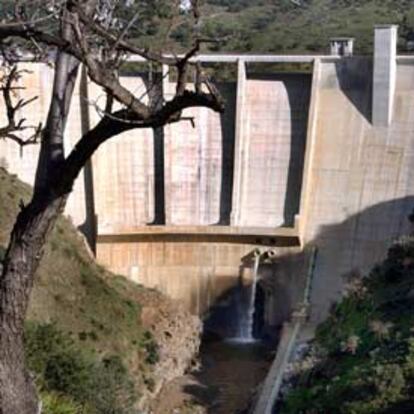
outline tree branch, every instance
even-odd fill
[[[0,89],[2,91],[3,99],[6,108],[7,124],[1,127],[0,128],[0,138],[5,139],[9,139],[15,142],[22,147],[27,145],[36,144],[41,134],[42,128],[42,124],[40,123],[36,126],[31,126],[25,125],[27,119],[23,118],[17,119],[17,112],[37,99],[37,97],[33,97],[29,99],[19,99],[14,105],[12,95],[14,91],[24,89],[21,87],[13,86],[15,82],[17,82],[23,71],[18,71],[17,66],[14,66],[8,71],[7,67],[2,70],[9,73],[5,73],[0,81],[3,85]],[[28,130],[33,130],[32,134],[27,138],[22,138],[17,134]]]
[[[73,149],[62,166],[61,173],[58,180],[53,186],[56,192],[65,192],[70,191],[74,181],[85,164],[97,149],[102,144],[109,139],[129,130],[139,128],[156,128],[161,127],[167,124],[178,122],[182,119],[181,114],[184,109],[192,107],[206,107],[220,113],[224,111],[224,101],[218,99],[210,94],[185,91],[182,95],[176,96],[171,100],[167,102],[158,110],[153,113],[149,119],[140,119],[135,112],[125,109],[114,112],[111,116],[106,115],[100,120],[96,126],[84,135]]]
[[[74,15],[73,18],[72,24],[75,36],[81,55],[81,61],[84,62],[88,69],[88,74],[92,80],[101,86],[118,101],[135,112],[138,115],[143,118],[149,117],[150,113],[149,108],[139,100],[127,89],[120,84],[119,79],[114,74],[112,68],[108,68],[104,65],[100,65],[93,55],[84,36],[78,19],[78,15]]]
[[[4,27],[0,24],[0,39],[10,36],[19,36],[23,38],[56,47],[59,51],[70,54],[86,65],[90,78],[123,105],[137,114],[138,118],[143,120],[152,118],[152,110],[120,83],[119,78],[114,72],[114,66],[98,59],[98,53],[89,46],[86,34],[89,31],[99,36],[108,43],[112,50],[118,53],[125,52],[137,54],[150,61],[176,67],[178,74],[176,89],[176,95],[183,95],[186,89],[187,77],[191,58],[195,56],[200,49],[201,43],[210,40],[200,39],[197,34],[194,45],[182,58],[170,57],[145,49],[135,47],[123,39],[123,32],[119,35],[115,35],[99,23],[92,19],[86,8],[87,4],[74,0],[68,2],[67,11],[64,15],[70,22],[74,35],[73,42],[64,37],[57,37],[38,30],[29,24],[19,22],[14,25],[8,24]],[[192,0],[192,10],[196,32],[199,20],[198,0]],[[200,76],[196,76],[196,92],[200,91]]]
[[[149,61],[152,61],[156,63],[165,64],[171,66],[177,64],[177,59],[175,58],[165,56],[160,53],[154,52],[148,49],[139,48],[129,43],[100,25],[100,24],[90,19],[84,12],[79,2],[74,1],[73,4],[80,21],[93,32],[114,45],[114,49],[139,55]]]
[[[170,57],[131,45],[124,39],[124,30],[120,35],[116,35],[92,18],[91,11],[93,1],[80,2],[79,0],[71,0],[66,3],[66,8],[62,11],[61,24],[71,28],[71,35],[57,37],[43,32],[28,24],[19,22],[13,25],[9,24],[5,27],[0,24],[0,40],[10,36],[17,36],[56,47],[60,55],[65,54],[71,55],[86,65],[90,79],[103,88],[109,98],[105,114],[95,128],[82,137],[70,155],[59,163],[59,167],[69,172],[64,174],[66,183],[75,178],[84,164],[98,147],[102,143],[111,137],[129,129],[138,128],[156,128],[172,122],[179,122],[183,109],[195,106],[204,106],[220,112],[224,111],[224,103],[218,91],[202,76],[200,65],[196,66],[196,81],[195,92],[191,92],[186,89],[189,65],[194,65],[190,61],[200,49],[201,43],[207,40],[199,38],[198,31],[199,13],[197,0],[192,0],[192,10],[194,21],[195,40],[194,45],[183,57]],[[99,59],[98,49],[89,45],[88,32],[98,36],[106,43],[110,51],[118,53],[123,52],[135,53],[150,61],[176,67],[178,72],[178,76],[175,97],[171,100],[155,108],[145,104],[130,91],[121,85],[119,77],[114,68],[106,59]],[[123,105],[123,109],[113,113],[111,111],[113,98]],[[208,93],[202,92],[202,83],[206,84]]]

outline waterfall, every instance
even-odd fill
[[[257,285],[259,265],[261,256],[259,252],[255,257],[253,272],[253,279],[250,291],[250,298],[248,311],[247,326],[247,335],[246,339],[250,341],[254,341],[253,331],[254,327],[254,322],[255,304]]]
[[[255,304],[257,286],[259,265],[260,264],[261,254],[257,252],[254,259],[253,276],[252,283],[249,289],[249,294],[247,306],[246,305],[246,301],[242,301],[241,306],[244,308],[240,316],[238,337],[235,339],[241,342],[255,342],[255,339],[253,335],[254,324]]]

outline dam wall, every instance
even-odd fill
[[[314,97],[317,103],[310,127],[313,148],[306,191],[309,196],[304,212],[303,245],[313,244],[319,248],[313,283],[312,302],[312,314],[316,321],[324,317],[331,303],[339,297],[345,281],[339,276],[355,271],[364,274],[377,262],[383,258],[390,243],[400,235],[410,233],[412,229],[408,217],[414,206],[414,183],[412,179],[414,134],[414,58],[402,57],[396,60],[396,78],[393,114],[388,126],[375,126],[371,123],[373,87],[372,58],[355,58],[336,61],[322,60],[316,65]]]
[[[275,228],[283,226],[293,227],[295,214],[298,214],[304,155],[306,143],[307,118],[311,84],[309,75],[297,74],[253,74],[246,76],[244,95],[241,110],[240,128],[238,147],[240,155],[237,171],[240,176],[232,224],[242,226],[257,226]]]
[[[395,56],[392,45],[395,28],[381,26],[374,57],[342,56],[285,56],[207,55],[198,57],[203,62],[233,65],[237,79],[216,83],[228,103],[226,112],[220,115],[203,108],[187,109],[183,115],[188,120],[156,130],[129,131],[103,144],[80,176],[69,199],[66,212],[96,245],[97,260],[112,270],[146,286],[155,288],[182,302],[195,313],[203,314],[220,301],[237,285],[251,281],[252,262],[247,259],[255,248],[275,250],[276,256],[259,267],[260,283],[266,294],[265,318],[269,325],[278,325],[286,320],[303,295],[304,282],[309,270],[310,252],[317,249],[311,294],[311,319],[321,321],[344,288],[343,276],[353,272],[364,273],[383,257],[390,241],[413,230],[407,218],[414,206],[414,56]],[[104,95],[100,89],[80,76],[72,104],[65,141],[67,151],[75,145],[81,134],[94,125],[102,114]],[[27,118],[35,123],[45,119],[52,82],[52,71],[46,64],[20,64],[32,71],[22,79],[28,89],[17,92],[28,96],[39,95],[39,100],[28,111]],[[12,142],[0,141],[0,161],[26,182],[33,183],[38,147],[26,147],[22,154]],[[149,100],[147,74],[133,72],[121,77],[122,82],[137,95]],[[160,92],[166,100],[172,95],[174,84],[166,75]],[[378,96],[386,96],[382,105],[378,105]],[[269,69],[257,70],[256,62]],[[303,63],[311,69],[302,70]]]
[[[250,272],[242,262],[242,258],[259,246],[263,248],[279,247],[278,254],[286,253],[289,245],[299,247],[298,234],[294,227],[295,215],[299,213],[300,192],[306,142],[307,120],[312,76],[308,74],[273,74],[264,76],[245,72],[246,78],[235,83],[218,84],[228,103],[226,113],[220,116],[206,109],[187,109],[182,116],[194,118],[195,128],[187,121],[164,128],[165,204],[165,225],[146,226],[142,223],[125,221],[119,227],[103,228],[102,221],[115,223],[97,203],[98,229],[97,257],[117,273],[125,274],[137,282],[160,290],[172,297],[183,301],[192,311],[202,314],[243,279],[249,280]],[[119,201],[119,208],[128,205]],[[242,120],[239,124],[236,120],[236,116]]]

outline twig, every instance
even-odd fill
[[[21,90],[26,88],[15,86],[13,85],[25,71],[18,71],[17,66],[13,66],[10,70],[1,80],[4,84],[0,89],[2,93],[4,103],[6,108],[7,122],[5,126],[0,127],[0,138],[5,139],[9,139],[15,142],[21,147],[37,143],[42,131],[42,125],[40,122],[38,126],[26,125],[25,126],[26,120],[25,118],[16,119],[17,112],[38,99],[38,97],[34,97],[27,99],[19,99],[14,105],[12,95],[15,90]],[[34,132],[27,138],[22,138],[17,134],[31,129]]]

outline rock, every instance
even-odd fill
[[[158,346],[158,361],[154,366],[152,374],[153,386],[148,395],[143,397],[140,409],[149,409],[151,400],[159,393],[163,385],[184,374],[192,365],[199,351],[202,327],[201,320],[196,316],[190,314],[181,304],[166,297],[155,291],[147,292],[139,300],[142,306],[141,315],[141,320],[144,328],[149,330]]]

